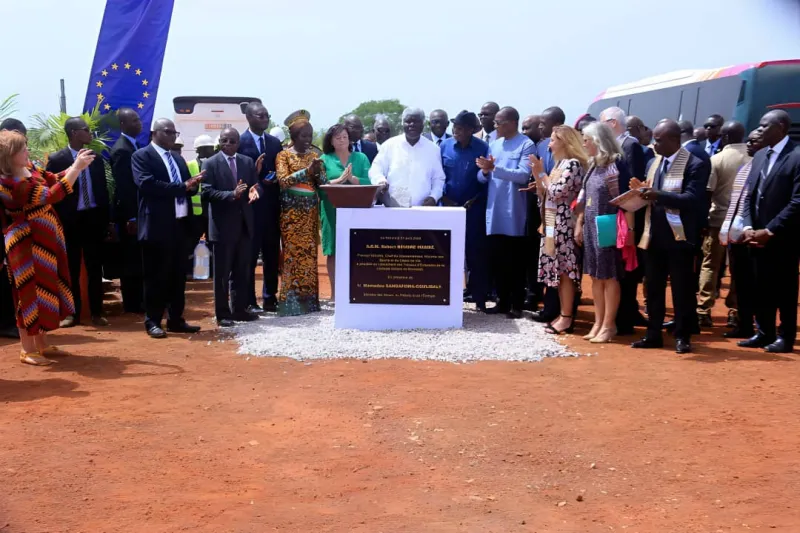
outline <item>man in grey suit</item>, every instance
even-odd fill
[[[446,131],[449,124],[449,119],[447,114],[444,110],[436,109],[430,113],[429,118],[430,132],[422,135],[433,142],[439,147],[443,141],[451,137]]]
[[[252,273],[250,269],[250,257],[254,232],[254,216],[252,203],[258,200],[261,192],[257,178],[263,158],[256,165],[250,157],[237,153],[240,137],[239,132],[231,127],[222,132],[219,139],[220,151],[204,163],[205,176],[202,186],[202,196],[209,204],[209,221],[208,238],[213,245],[214,291],[216,319],[220,327],[232,327],[235,321],[253,321],[258,317],[246,311],[247,301],[247,290]]]

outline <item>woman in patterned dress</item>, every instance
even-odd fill
[[[558,287],[561,309],[560,315],[545,329],[549,332],[556,334],[573,332],[574,320],[572,313],[576,284],[580,284],[580,249],[574,239],[574,221],[572,205],[576,199],[581,188],[584,172],[587,165],[587,157],[583,148],[581,135],[575,129],[568,126],[559,126],[553,129],[549,147],[554,159],[557,163],[549,176],[544,171],[543,163],[537,156],[531,156],[532,171],[540,197],[540,205],[544,206],[543,221],[544,233],[540,248],[539,281],[551,287]]]
[[[46,332],[57,329],[60,321],[75,312],[72,294],[69,285],[70,279],[63,230],[52,205],[64,199],[81,173],[94,159],[94,152],[82,149],[73,165],[63,173],[58,175],[38,170],[29,162],[26,139],[21,133],[3,130],[0,134],[0,195],[7,221],[4,231],[7,261],[16,307],[16,317],[22,343],[20,361],[32,365],[48,365],[54,363],[49,357],[70,355],[47,341]]]
[[[616,242],[611,247],[600,247],[596,222],[597,216],[616,215],[618,209],[609,202],[620,194],[628,191],[631,177],[612,129],[604,123],[596,122],[587,126],[583,131],[584,146],[590,158],[589,162],[590,168],[585,178],[580,203],[583,209],[576,222],[575,235],[576,242],[583,247],[584,263],[584,273],[591,277],[595,314],[595,321],[590,333],[583,338],[593,343],[608,343],[616,334],[616,318],[620,297],[619,281],[624,271],[622,253],[617,247]],[[625,213],[629,229],[629,238],[633,241],[633,213]]]
[[[312,145],[313,129],[309,121],[310,115],[305,111],[298,111],[289,116],[284,123],[289,129],[292,145],[276,157],[276,174],[281,190],[281,216],[280,221],[283,252],[283,261],[281,269],[281,286],[278,299],[278,316],[294,316],[320,311],[317,259],[320,220],[318,191],[319,185],[327,183],[323,165]]]

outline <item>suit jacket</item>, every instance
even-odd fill
[[[173,183],[162,158],[152,144],[135,152],[132,157],[132,168],[134,181],[138,189],[138,240],[143,241],[166,243],[176,242],[181,234],[176,216],[175,204],[176,198],[185,198],[189,217],[193,216],[189,197],[197,193],[187,191],[183,183]],[[183,157],[172,155],[183,182],[190,180],[190,173]]]
[[[121,134],[111,149],[111,161],[112,173],[115,184],[115,195],[114,216],[115,222],[123,226],[128,221],[137,217],[138,211],[138,190],[134,181],[131,160],[133,154],[136,150],[133,144]]]
[[[631,176],[635,177],[642,181],[645,179],[646,163],[644,153],[642,148],[638,141],[632,136],[626,135],[621,143],[621,147],[624,155],[624,159]]]
[[[775,235],[768,245],[788,245],[798,247],[797,231],[800,224],[800,146],[790,139],[775,162],[771,171],[760,188],[762,194],[758,193],[760,172],[765,169],[767,148],[760,149],[753,158],[751,170],[745,185],[748,201],[744,202],[742,212],[745,227],[749,226],[755,229],[767,229]]]
[[[208,201],[209,211],[209,226],[208,233],[210,242],[226,242],[231,243],[240,232],[243,222],[247,230],[247,234],[252,237],[254,229],[254,218],[252,206],[249,202],[247,190],[237,201],[233,192],[240,180],[249,186],[258,185],[258,180],[254,163],[251,158],[242,154],[236,154],[235,159],[236,164],[237,176],[233,176],[225,154],[219,152],[204,162],[203,168],[206,172],[202,186],[202,198]]]
[[[425,132],[424,134],[423,132],[423,136],[429,140],[433,141],[433,137],[431,132]],[[444,140],[451,138],[453,136],[446,132],[445,133],[442,138]]]
[[[361,150],[367,157],[371,165],[378,153],[378,149],[377,144],[367,140],[361,139]]]
[[[98,155],[88,168],[92,192],[102,225],[104,229],[110,218],[110,212],[109,197],[105,175],[105,169],[102,156]],[[76,222],[77,218],[79,197],[82,193],[82,186],[79,177],[75,182],[72,193],[54,206],[63,226],[68,227]],[[74,162],[71,150],[67,147],[52,154],[48,159],[46,170],[55,173],[61,172],[69,168]]]
[[[278,154],[283,148],[279,140],[275,137],[265,132],[266,143],[265,150],[265,157],[263,161],[261,172],[258,177],[262,181],[269,173],[275,171],[275,161]],[[249,131],[241,133],[238,153],[248,156],[255,163],[261,154],[260,150]]]
[[[669,248],[698,245],[702,228],[707,218],[707,210],[704,202],[709,173],[705,163],[691,154],[684,171],[684,178],[680,193],[661,191],[658,200],[653,203],[651,210],[651,230],[650,247]],[[672,208],[680,210],[680,216],[687,241],[676,241],[666,218],[666,208]],[[650,168],[657,160],[653,159],[648,166],[648,173]]]

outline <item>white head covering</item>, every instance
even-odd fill
[[[282,128],[281,128],[277,126],[271,129],[269,133],[272,136],[277,138],[281,143],[284,142],[285,138],[285,134]]]

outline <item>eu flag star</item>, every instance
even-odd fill
[[[104,99],[104,95],[102,93],[98,93],[97,95],[97,99],[98,101],[102,101]]]
[[[101,71],[102,76],[107,77],[108,75],[108,71],[104,69],[104,70]]]
[[[147,79],[143,79],[145,80],[142,80],[142,85],[144,86],[148,86],[148,82],[149,83]]]
[[[111,108],[110,104],[106,104],[103,106],[104,110],[109,111]]]
[[[124,64],[124,68],[127,70],[129,70],[131,68],[131,64],[127,62]]]
[[[144,104],[141,102],[140,101],[137,105],[138,110],[139,109],[143,109],[144,108]]]
[[[141,75],[142,72],[141,69],[136,69],[135,72],[136,75]]]
[[[145,98],[149,98],[150,94],[150,93],[146,91],[143,93],[143,97]]]
[[[103,82],[101,81],[97,81],[96,84],[97,87],[100,88],[103,86]]]
[[[118,70],[118,65],[117,63],[113,63],[111,66],[114,71]]]

